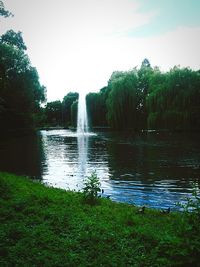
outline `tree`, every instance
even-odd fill
[[[71,126],[73,127],[77,127],[77,121],[78,107],[78,100],[77,100],[73,102],[71,106]]]
[[[27,49],[24,43],[22,36],[22,32],[17,32],[17,33],[12,30],[10,30],[5,33],[5,34],[1,36],[1,43],[5,44],[10,45],[17,48],[21,50],[25,50]]]
[[[64,124],[68,125],[72,125],[72,122],[71,117],[72,119],[71,108],[72,104],[78,100],[78,98],[79,94],[75,92],[69,92],[63,99],[62,103],[63,109],[63,116]]]
[[[54,126],[63,124],[62,123],[62,105],[61,101],[51,101],[53,102],[48,102],[46,106],[45,111],[47,119],[47,123],[52,125]]]
[[[165,108],[163,104],[163,92],[165,91],[166,83],[166,74],[160,72],[159,68],[155,69],[151,77],[149,84],[149,88],[148,93],[146,97],[147,120],[147,128],[153,129],[161,127],[161,114],[163,110],[163,108]]]
[[[107,126],[107,118],[106,120],[107,112],[106,100],[107,98],[107,87],[105,87],[101,89],[99,93],[89,93],[86,97],[87,110],[88,112],[89,124],[94,127],[95,126]]]
[[[141,92],[138,89],[138,78],[137,73],[135,68],[131,71],[120,73],[116,73],[119,75],[112,75],[109,83],[110,91],[107,102],[108,112],[108,117],[109,123],[114,129],[123,130],[132,128],[133,129],[138,129],[139,125],[140,100],[141,96],[140,97]]]
[[[40,85],[37,70],[31,66],[30,61],[24,49],[25,47],[21,34],[15,33],[13,31],[9,31],[0,38],[0,107],[0,120],[1,126],[6,129],[11,128],[20,128],[29,127],[33,125],[33,113],[36,112],[39,106],[45,99],[45,87]],[[9,36],[9,39],[5,38]],[[16,44],[16,39],[18,41]]]
[[[176,130],[183,130],[200,129],[200,109],[199,105],[200,101],[200,76],[198,72],[185,68],[175,67],[168,72],[163,74],[158,72],[153,75],[151,80],[150,87],[150,92],[147,98],[148,118],[148,128],[162,128]]]
[[[149,91],[149,85],[151,77],[153,73],[153,70],[148,59],[144,59],[139,70],[137,71],[138,75],[138,89],[139,89],[141,93],[140,96],[141,96],[140,103],[140,107],[141,115],[140,119],[142,127],[142,128],[146,128],[147,126],[147,115],[146,100],[145,100]]]
[[[0,16],[5,17],[13,16],[13,14],[7,10],[5,8],[3,1],[0,0]]]

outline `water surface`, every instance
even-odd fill
[[[191,190],[193,186],[199,187],[200,179],[200,145],[198,134],[185,134],[164,132],[160,133],[153,132],[136,135],[128,133],[124,133],[98,132],[94,134],[83,135],[79,135],[69,130],[51,130],[47,131],[41,131],[36,135],[20,137],[5,140],[0,142],[0,170],[13,172],[34,177],[49,185],[56,187],[73,190],[82,190],[83,180],[95,170],[101,181],[101,186],[105,192],[105,196],[110,195],[110,198],[115,201],[126,202],[138,205],[145,205],[156,208],[164,208],[169,207],[176,208],[175,203],[185,199],[185,197],[191,194]]]

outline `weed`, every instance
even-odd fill
[[[101,191],[100,186],[101,185],[96,173],[94,171],[89,178],[88,176],[85,182],[83,190],[84,197],[87,202],[87,203],[91,204],[95,204],[97,203],[97,199],[98,193],[99,192]]]
[[[191,216],[195,218],[197,217],[199,220],[200,216],[200,195],[199,190],[197,190],[193,185],[192,195],[191,197],[187,197],[185,203],[182,203],[178,202],[177,205],[178,206],[181,208],[182,208],[183,212],[184,212]]]

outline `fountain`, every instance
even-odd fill
[[[80,136],[80,134],[84,134],[88,132],[88,122],[86,106],[86,98],[84,93],[79,93],[78,110],[77,128],[77,132]]]
[[[88,122],[86,105],[86,101],[85,94],[83,93],[79,93],[78,111],[77,126],[77,132],[78,152],[78,172],[79,178],[83,178],[81,180],[83,181],[87,173],[87,162],[88,142]]]

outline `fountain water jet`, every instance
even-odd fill
[[[86,104],[86,95],[83,93],[79,93],[78,109],[77,128],[77,132],[78,152],[78,174],[79,178],[83,178],[80,181],[82,180],[82,183],[86,175],[87,171],[87,162],[88,142],[88,122]]]
[[[88,122],[86,104],[86,96],[83,92],[79,93],[78,109],[77,128],[77,133],[78,153],[78,174],[79,178],[81,178],[79,183],[83,182],[84,178],[87,176],[88,172],[87,168],[88,152],[88,138],[93,135],[96,135],[93,133],[89,133],[88,130]]]
[[[78,110],[77,127],[77,133],[80,134],[84,134],[88,132],[88,120],[87,116],[86,101],[86,97],[84,93],[79,93]]]

